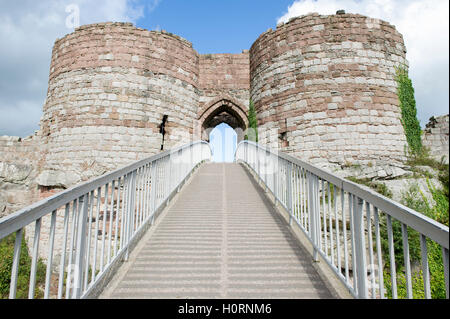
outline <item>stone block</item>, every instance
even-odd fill
[[[20,164],[16,163],[12,163],[0,162],[0,178],[4,180],[4,182],[16,183],[17,184],[24,183],[30,174],[33,168],[29,165]]]
[[[39,174],[36,180],[37,184],[42,186],[57,187],[62,187],[67,188],[76,184],[81,180],[80,175],[74,172],[70,171],[46,170]]]

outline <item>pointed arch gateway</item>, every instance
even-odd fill
[[[209,134],[218,124],[225,123],[235,130],[237,134],[237,141],[239,142],[244,139],[245,132],[248,127],[247,108],[243,107],[240,103],[229,97],[221,97],[209,102],[203,109],[199,117],[199,121],[201,126],[201,135],[203,140],[209,141]]]

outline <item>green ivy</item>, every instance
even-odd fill
[[[249,105],[249,112],[248,117],[249,125],[248,134],[243,138],[246,140],[255,141],[253,142],[258,142],[258,128],[256,112],[253,101],[250,98]]]
[[[399,67],[396,72],[396,79],[398,86],[397,92],[400,104],[401,112],[401,122],[403,126],[409,148],[411,155],[416,155],[420,153],[422,149],[421,133],[422,135],[420,124],[417,118],[416,102],[414,96],[414,90],[411,79],[409,78],[407,68]]]

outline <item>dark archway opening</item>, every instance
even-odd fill
[[[205,112],[206,116],[202,119],[202,139],[210,142],[210,134],[212,130],[218,126],[223,123],[233,130],[234,130],[237,136],[237,144],[244,139],[245,133],[247,126],[247,118],[244,119],[245,113],[236,111],[235,108],[231,107],[228,105],[223,104],[210,110],[207,112]]]

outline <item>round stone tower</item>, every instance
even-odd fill
[[[44,114],[41,120],[41,135],[47,148],[44,157],[44,170],[57,170],[65,174],[69,171],[94,175],[117,168],[138,159],[144,158],[160,151],[162,140],[159,127],[165,114],[169,116],[165,129],[170,135],[165,137],[164,150],[169,149],[177,143],[186,143],[190,138],[193,126],[193,120],[197,118],[198,98],[196,91],[198,76],[198,55],[192,47],[191,43],[177,36],[164,32],[150,31],[138,28],[129,23],[103,23],[82,26],[74,32],[55,42],[52,54],[47,99],[43,109]],[[71,176],[68,184],[72,184],[77,177]]]
[[[259,141],[264,144],[276,141],[282,151],[286,151],[302,159],[324,166],[331,162],[342,165],[346,163],[379,164],[403,159],[406,140],[400,118],[399,100],[396,93],[397,85],[395,79],[396,67],[407,66],[406,51],[402,36],[390,23],[356,14],[339,14],[326,16],[315,14],[292,18],[288,23],[278,25],[276,30],[269,30],[261,35],[252,46],[250,52],[250,94],[257,111],[259,126],[263,131],[271,129],[272,135],[267,135]]]

